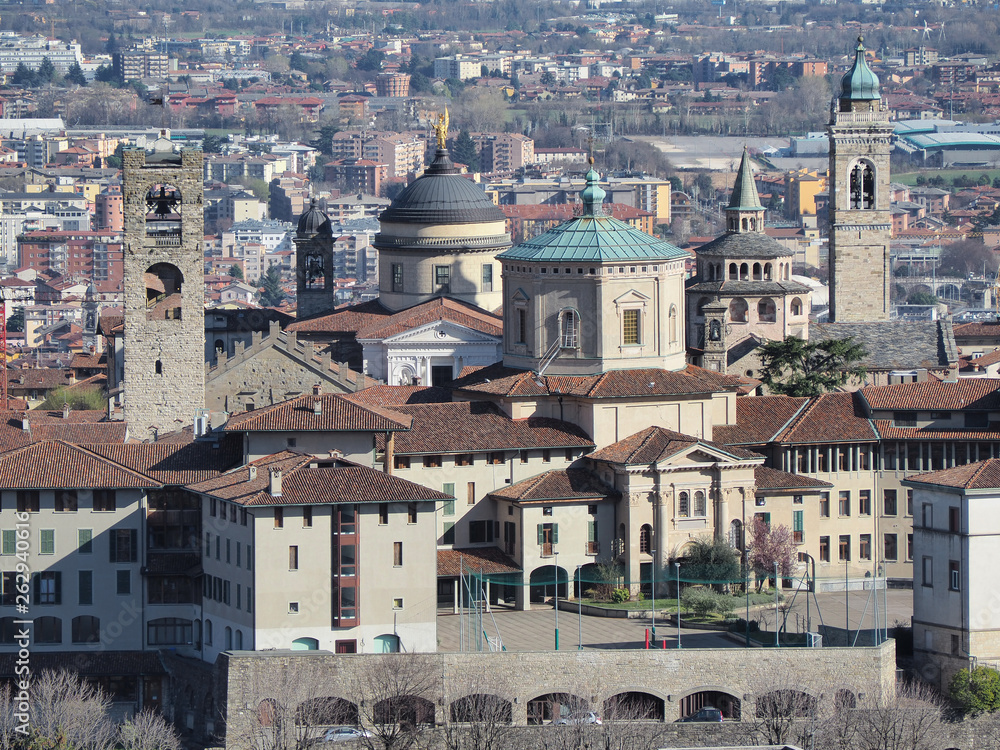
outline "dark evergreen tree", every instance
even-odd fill
[[[454,161],[467,165],[472,172],[479,168],[479,155],[477,151],[475,143],[472,139],[468,131],[463,129],[457,137],[451,150],[451,155]]]
[[[37,71],[38,81],[43,84],[52,82],[57,74],[55,67],[48,57],[44,57],[41,62]]]
[[[87,81],[84,73],[78,63],[74,62],[69,68],[65,76],[65,81],[68,83],[80,86],[87,86]]]
[[[268,265],[268,269],[258,282],[258,287],[260,288],[259,301],[262,306],[267,307],[277,307],[285,299],[285,294],[280,284],[281,280],[280,271],[276,265]]]

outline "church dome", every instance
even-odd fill
[[[842,77],[840,98],[845,100],[864,101],[880,100],[880,83],[878,78],[868,66],[863,43],[864,38],[859,36],[857,46],[855,50],[855,59],[851,69]]]
[[[438,148],[434,161],[422,175],[407,186],[378,218],[384,223],[423,224],[463,224],[505,221],[505,215],[475,183],[459,174],[445,149]]]
[[[332,234],[332,230],[327,216],[319,209],[317,200],[314,197],[311,201],[310,206],[299,218],[297,229],[298,236],[303,237],[307,237],[322,233],[323,234]]]

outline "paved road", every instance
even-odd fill
[[[579,616],[575,613],[561,610],[559,615],[560,649],[574,651],[582,640],[584,649],[643,648],[646,630],[651,626],[650,618],[626,619]],[[484,628],[490,637],[495,637],[498,631],[508,651],[537,651],[554,649],[555,613],[550,604],[542,608],[520,612],[501,609],[494,610],[493,617],[484,614]],[[868,592],[850,592],[848,603],[844,593],[819,594],[810,599],[810,613],[814,630],[820,622],[842,628],[849,608],[851,627],[858,628],[867,603],[868,611],[864,616],[863,628],[873,628],[874,604]],[[681,629],[681,645],[686,648],[739,648],[740,644],[716,632]],[[460,616],[441,613],[437,618],[439,651],[458,651],[460,640]],[[899,621],[908,622],[912,611],[912,591],[888,591],[889,624]],[[788,630],[795,632],[805,630],[805,604],[801,594],[796,600],[788,618]],[[657,626],[657,641],[666,641],[666,648],[677,648],[677,628],[661,622]],[[753,619],[761,619],[763,629],[773,629],[775,614],[773,608],[762,608],[750,614]],[[469,628],[470,618],[466,615],[462,628]],[[884,617],[883,604],[880,600],[880,623]]]

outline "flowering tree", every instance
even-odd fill
[[[757,514],[750,525],[750,542],[748,554],[748,564],[757,577],[757,590],[762,589],[763,581],[773,574],[776,562],[779,574],[783,577],[791,576],[796,557],[796,549],[791,531],[787,526],[781,525],[772,526]]]

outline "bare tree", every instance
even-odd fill
[[[820,733],[824,740],[816,746],[857,750],[932,750],[939,747],[947,734],[944,721],[945,702],[936,691],[922,682],[899,686],[887,696],[877,688],[868,691],[854,708],[849,701],[839,701],[833,714],[825,723]]]
[[[14,696],[10,684],[2,684],[0,688],[0,750],[12,750],[15,746],[17,736],[16,729],[18,722],[15,717],[16,710]]]
[[[452,702],[443,731],[443,740],[448,750],[505,750],[513,745],[516,731],[512,726],[512,703],[504,696],[511,695],[512,685],[506,674],[493,670],[484,670],[471,675],[466,683],[456,687],[463,695]]]
[[[425,696],[432,693],[435,687],[433,663],[422,655],[408,654],[384,654],[370,660],[365,669],[359,670],[350,694],[360,697],[358,712],[358,725],[367,732],[360,742],[370,750],[408,750],[419,745],[427,729],[435,724],[434,703]]]
[[[741,720],[737,725],[737,732],[747,744],[763,745],[776,744],[795,744],[805,747],[819,720],[819,702],[815,696],[818,688],[807,679],[789,671],[762,669],[755,672],[750,681],[751,697],[743,702]]]
[[[635,694],[626,694],[606,703],[603,718],[603,750],[649,750],[664,746],[669,725],[665,724],[662,704],[658,705],[648,697]]]
[[[148,710],[144,710],[125,722],[119,729],[119,747],[123,750],[180,750],[181,746],[179,738],[171,725],[158,713]]]
[[[36,736],[52,742],[61,742],[71,747],[93,750],[105,750],[115,746],[116,728],[109,716],[111,701],[109,696],[101,690],[81,679],[76,673],[64,669],[57,671],[46,670],[36,676],[31,685],[31,724]]]

